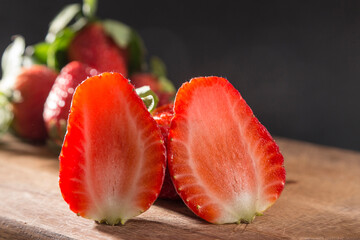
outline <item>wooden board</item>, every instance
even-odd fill
[[[145,213],[127,222],[125,226],[109,226],[97,224],[91,220],[81,218],[72,213],[62,198],[58,186],[58,159],[44,147],[36,147],[23,143],[7,135],[0,145],[0,239],[198,239],[333,239],[360,239],[360,153],[305,143],[281,138],[276,139],[285,158],[285,167],[287,171],[287,183],[285,189],[280,198],[263,216],[257,217],[252,224],[239,224],[215,225],[207,223],[198,218],[180,201],[171,201],[159,200]]]

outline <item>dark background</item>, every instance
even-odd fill
[[[175,82],[176,87],[193,77],[203,75],[217,75],[225,77],[237,88],[252,108],[256,115],[272,134],[329,145],[359,150],[360,122],[359,102],[360,78],[360,1],[178,1],[129,1],[99,0],[98,16],[120,20],[138,30],[145,42],[149,55],[157,55],[167,63],[169,78]],[[11,35],[20,34],[24,36],[28,44],[33,44],[42,40],[46,35],[48,23],[65,4],[82,1],[56,0],[18,0],[6,1],[2,0],[0,6],[0,53],[10,43]]]

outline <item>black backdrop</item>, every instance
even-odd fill
[[[217,75],[226,77],[240,91],[259,119],[272,134],[351,149],[360,150],[359,138],[360,132],[359,92],[360,86],[360,1],[215,1],[129,1],[99,0],[98,15],[102,18],[118,19],[137,29],[144,39],[149,55],[157,55],[167,63],[169,76],[178,88],[185,81],[195,76],[206,75]],[[10,43],[10,37],[15,34],[21,34],[26,38],[27,44],[32,44],[44,38],[49,22],[64,4],[82,1],[58,0],[2,0],[0,4],[0,52]]]

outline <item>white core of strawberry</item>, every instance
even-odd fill
[[[221,218],[217,221],[220,223],[240,222],[244,221],[245,222],[251,222],[254,218],[256,211],[256,196],[250,193],[244,192],[238,196],[230,203],[226,204],[228,206],[233,206],[229,209],[227,209],[227,212],[223,214]]]
[[[113,118],[113,122],[108,122],[108,127],[109,131],[120,128],[118,126],[127,126],[122,131],[131,133],[132,143],[136,143],[136,147],[131,150],[132,154],[127,153],[124,155],[133,155],[132,164],[136,166],[131,173],[131,178],[122,177],[128,175],[128,169],[124,165],[121,152],[131,151],[125,145],[119,146],[119,140],[115,134],[113,134],[103,139],[98,138],[103,134],[95,134],[91,137],[88,132],[93,132],[96,126],[88,124],[95,124],[84,119],[84,133],[85,139],[95,140],[98,143],[102,141],[107,144],[101,144],[102,148],[98,148],[96,144],[89,142],[83,144],[86,157],[85,166],[83,166],[85,175],[84,177],[87,185],[87,195],[91,196],[92,206],[87,215],[88,218],[93,219],[99,222],[104,222],[108,224],[113,225],[120,223],[123,224],[129,219],[140,214],[146,210],[136,205],[134,200],[139,193],[147,191],[138,183],[145,169],[143,169],[144,155],[145,144],[151,139],[145,137],[143,133],[136,124],[136,121],[131,114],[127,105],[124,105],[123,118]],[[102,186],[101,193],[97,188],[93,185],[98,185]],[[120,196],[119,189],[126,189]],[[101,168],[92,166],[97,163]],[[85,111],[84,116],[89,116]],[[104,131],[104,129],[98,129],[98,131]],[[86,111],[86,107],[82,110]],[[85,130],[92,129],[92,131]]]

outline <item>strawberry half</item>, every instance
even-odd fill
[[[89,78],[80,84],[75,91],[68,120],[67,132],[60,155],[60,174],[59,183],[62,194],[65,200],[69,205],[71,210],[81,216],[112,225],[120,223],[124,224],[129,219],[147,210],[158,196],[163,182],[165,169],[165,148],[159,128],[133,87],[120,73],[104,73],[103,74]]]
[[[174,112],[173,111],[173,104],[167,104],[155,109],[153,112],[153,117],[157,123],[161,131],[164,141],[166,147],[168,143],[168,137],[171,120],[173,116]],[[166,168],[164,182],[161,191],[159,195],[160,198],[169,199],[174,199],[172,200],[178,199],[180,198],[175,189],[169,174],[168,168]]]
[[[218,224],[240,222],[250,223],[256,215],[260,215],[277,200],[284,187],[285,179],[285,170],[283,164],[283,157],[277,145],[264,126],[260,123],[239,93],[226,79],[218,77],[200,77],[182,85],[177,94],[175,100],[174,115],[169,132],[170,141],[168,154],[169,158],[168,165],[173,182],[179,194],[185,203],[195,214],[209,222]]]
[[[45,102],[48,95],[57,76],[57,74],[54,70],[42,65],[35,65],[28,68],[24,68],[15,80],[14,91],[20,93],[20,100],[18,101],[12,102],[12,109],[14,117],[13,120],[12,127],[17,135],[26,140],[37,142],[43,142],[47,137],[47,133],[44,121],[42,116]]]
[[[78,33],[72,41],[69,47],[68,52],[69,59],[72,61],[79,61],[84,63],[96,69],[100,72],[116,72],[120,73],[126,77],[128,72],[127,71],[127,64],[126,49],[120,49],[110,37],[106,35],[103,26],[99,23],[94,23],[87,26]]]
[[[56,145],[61,146],[65,135],[68,116],[73,95],[75,89],[82,81],[91,76],[97,75],[98,73],[95,69],[91,68],[86,65],[76,61],[68,63],[62,70],[56,79],[54,84],[45,103],[43,116],[47,128],[48,134],[51,139]]]

